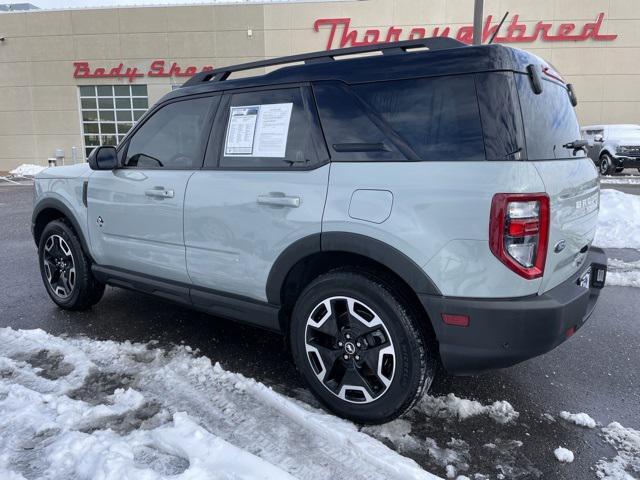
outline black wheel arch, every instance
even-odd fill
[[[71,210],[63,201],[53,198],[46,198],[37,203],[32,214],[32,232],[34,240],[37,246],[43,231],[47,224],[56,219],[63,219],[69,222],[79,239],[82,247],[87,256],[91,258],[86,240],[78,222]]]
[[[435,295],[442,294],[437,287],[420,266],[399,250],[379,240],[364,235],[347,232],[322,232],[305,237],[293,243],[283,251],[274,263],[269,274],[266,287],[266,292],[269,303],[280,305],[285,303],[286,292],[285,288],[292,273],[298,269],[303,268],[306,262],[320,261],[320,270],[326,270],[331,265],[326,262],[332,258],[340,266],[340,261],[355,257],[366,259],[373,264],[378,264],[402,279],[414,292]]]

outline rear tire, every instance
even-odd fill
[[[46,225],[40,238],[38,251],[38,255],[41,274],[47,292],[53,301],[60,307],[67,310],[84,310],[96,304],[103,297],[105,285],[96,280],[91,272],[89,259],[82,249],[80,241],[74,230],[64,220],[55,220]]]
[[[391,282],[383,281],[371,272],[359,272],[354,269],[340,268],[321,276],[308,285],[297,300],[292,315],[290,338],[292,353],[298,369],[313,393],[323,405],[338,415],[360,423],[373,424],[387,422],[406,412],[432,383],[436,369],[435,343],[425,336],[425,329],[419,327],[420,317]]]
[[[610,155],[606,153],[600,156],[599,170],[601,175],[610,175],[613,169],[613,163],[611,158]]]

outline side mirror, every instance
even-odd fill
[[[595,141],[593,142],[603,143],[604,141],[604,139],[602,135],[595,135],[593,140]]]
[[[117,151],[114,146],[99,146],[92,151],[88,159],[88,162],[92,170],[112,170],[118,167],[118,160]]]
[[[576,107],[578,103],[577,97],[575,91],[575,90],[572,84],[568,84],[566,85],[571,105],[574,107]]]

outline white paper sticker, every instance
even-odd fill
[[[225,156],[240,156],[285,158],[287,139],[293,104],[287,103],[273,104],[230,107],[230,114],[225,145]]]

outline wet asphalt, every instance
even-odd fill
[[[640,288],[605,287],[591,320],[568,341],[552,352],[514,367],[474,377],[439,376],[431,388],[431,395],[454,393],[459,397],[478,400],[484,404],[500,400],[508,400],[521,415],[513,424],[501,425],[484,416],[462,421],[428,417],[415,410],[406,416],[412,427],[411,433],[419,442],[411,446],[385,440],[389,446],[414,459],[432,473],[445,477],[444,463],[428,453],[431,438],[441,447],[449,446],[458,453],[457,463],[464,468],[457,473],[469,476],[479,473],[493,479],[501,472],[506,478],[585,479],[596,478],[595,466],[599,459],[615,457],[615,451],[601,436],[600,429],[585,429],[558,419],[559,411],[586,412],[603,425],[616,420],[626,427],[640,429]],[[30,235],[32,186],[0,186],[0,325],[23,329],[39,328],[56,335],[85,336],[92,339],[143,342],[154,340],[167,347],[177,344],[187,344],[230,370],[252,377],[284,393],[315,404],[297,374],[283,340],[280,336],[188,310],[154,298],[109,287],[103,300],[89,312],[71,313],[60,310],[47,297],[37,266],[35,245]],[[573,464],[560,464],[552,454],[559,445],[568,448],[577,456]],[[624,260],[638,260],[640,252],[620,250],[609,254]],[[543,417],[546,412],[558,420],[551,421]],[[487,443],[493,443],[497,448],[486,448]],[[451,443],[452,439],[464,441]]]

